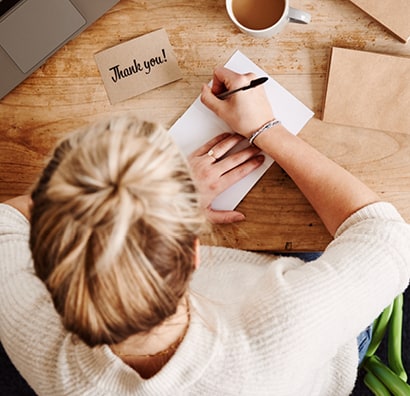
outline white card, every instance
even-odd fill
[[[254,72],[257,77],[268,76],[269,80],[263,84],[275,115],[290,132],[296,135],[312,117],[314,113],[256,65],[240,51],[236,51],[225,66],[234,71],[240,73]],[[230,130],[226,123],[201,103],[199,96],[189,108],[170,129],[171,135],[184,154],[188,155],[196,149],[219,134]],[[264,163],[250,174],[233,185],[218,196],[212,203],[212,207],[217,210],[233,210],[271,165],[274,161],[267,155]]]

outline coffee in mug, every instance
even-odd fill
[[[285,9],[285,0],[232,0],[232,10],[234,15],[239,23],[248,29],[259,30],[265,29],[270,27],[279,21],[283,14]]]
[[[243,32],[255,37],[269,37],[282,30],[288,22],[292,22],[306,24],[310,22],[310,13],[295,9],[289,6],[289,0],[226,0],[226,8],[229,16],[236,26]]]

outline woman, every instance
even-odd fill
[[[348,395],[354,387],[359,357],[357,337],[408,284],[410,276],[410,229],[392,205],[380,201],[377,195],[349,173],[288,132],[275,118],[262,87],[236,94],[223,101],[215,96],[223,91],[246,85],[255,76],[237,74],[224,68],[216,68],[212,87],[203,86],[202,101],[226,122],[239,135],[222,135],[191,154],[188,165],[160,127],[126,118],[95,126],[74,135],[59,146],[32,194],[33,206],[30,212],[25,198],[10,201],[1,207],[0,338],[16,366],[37,393],[55,395]],[[242,221],[243,215],[236,212],[213,212],[209,205],[218,193],[261,164],[260,150],[273,157],[295,182],[311,203],[335,239],[318,259],[307,264],[295,257],[277,257],[216,247],[199,247],[198,241],[205,222],[204,213],[214,222]],[[251,139],[253,145],[238,154],[224,158],[226,152],[242,138]],[[31,216],[30,238],[29,224],[19,211]],[[36,278],[27,243],[29,238]]]

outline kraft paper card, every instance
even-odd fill
[[[362,51],[338,48],[332,48],[328,77],[327,88],[323,112],[323,121],[366,128],[410,134],[410,59],[402,57]]]
[[[410,39],[410,1],[408,0],[349,0],[354,4],[368,14],[398,37],[401,41],[406,42]]]
[[[104,83],[111,105],[116,103],[177,80],[183,78],[167,35],[165,29],[161,29],[137,38],[136,38],[103,51],[95,54],[95,59]]]
[[[239,73],[253,72],[259,77],[265,76],[270,78],[263,86],[267,94],[275,115],[290,132],[296,135],[310,119],[314,113],[255,64],[240,51],[236,51],[225,66],[230,69]],[[224,132],[230,131],[228,125],[201,103],[199,96],[185,113],[170,129],[171,134],[183,153],[187,155],[214,137]],[[265,155],[265,161],[260,167],[219,195],[212,203],[212,207],[217,210],[233,210],[272,164],[273,160]]]

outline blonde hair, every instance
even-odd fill
[[[59,144],[32,194],[33,203],[30,242],[36,273],[46,284],[51,294],[56,310],[60,313],[65,327],[91,346],[121,342],[133,334],[149,331],[176,312],[178,304],[185,293],[194,268],[195,243],[205,222],[195,187],[186,162],[166,130],[156,124],[140,121],[135,117],[128,115],[97,123],[75,133]]]

